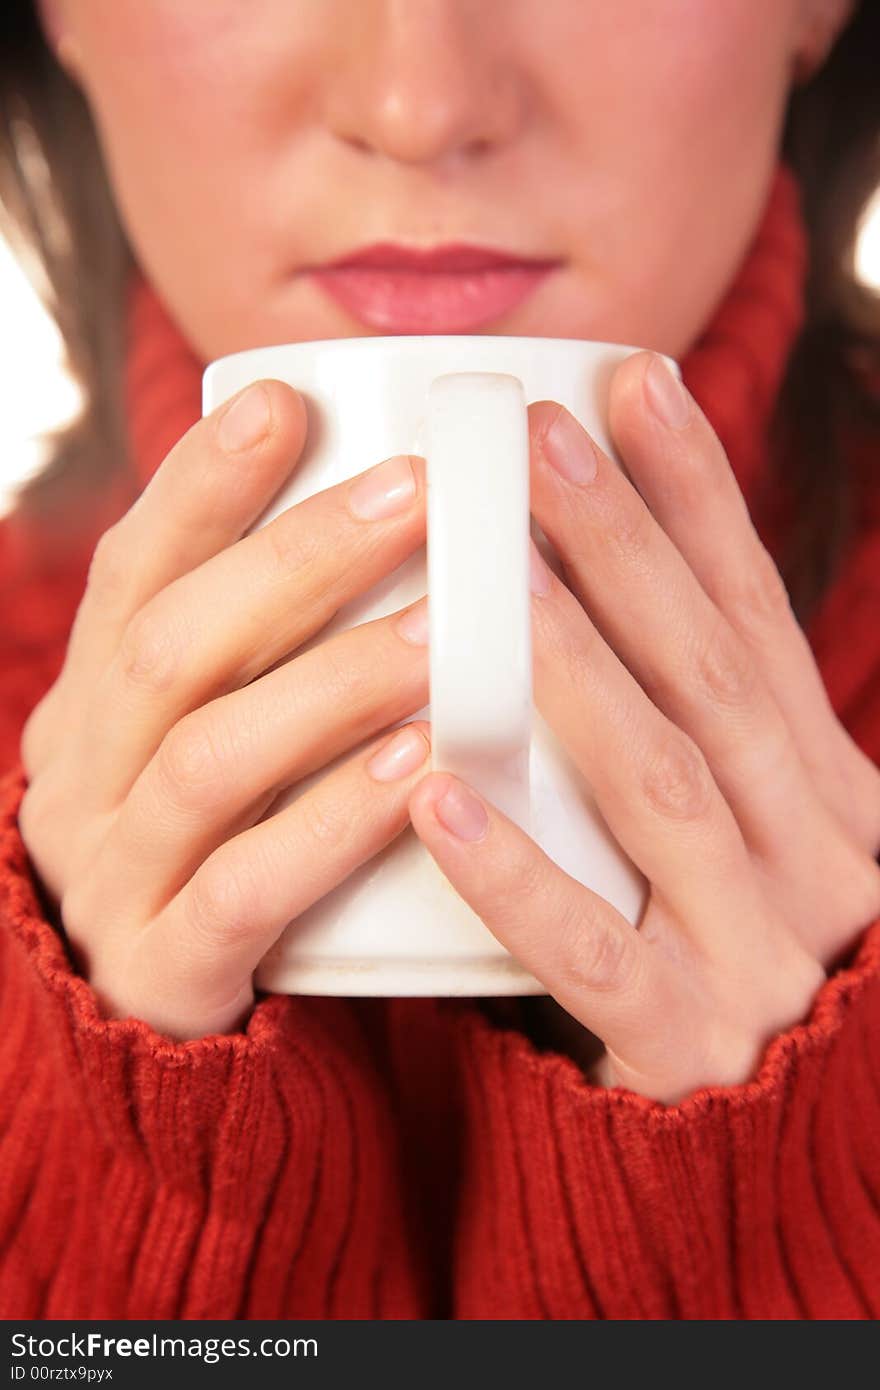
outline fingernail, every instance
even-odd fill
[[[357,479],[349,490],[349,504],[353,512],[361,518],[375,520],[393,516],[406,510],[416,495],[416,482],[412,464],[408,456],[397,456],[384,461]]]
[[[686,426],[691,417],[691,398],[686,389],[668,367],[662,357],[654,353],[644,375],[644,387],[647,400],[650,406],[663,423],[672,429],[679,430]]]
[[[218,439],[223,449],[233,453],[255,446],[266,433],[269,427],[271,415],[269,399],[264,387],[254,383],[234,398],[220,418],[218,425]]]
[[[435,805],[436,816],[446,828],[459,839],[474,843],[485,835],[488,825],[488,817],[484,804],[462,783],[456,780]]]
[[[551,572],[548,565],[539,551],[533,539],[530,538],[529,560],[530,566],[530,583],[531,591],[537,595],[544,595],[549,592],[551,585]]]
[[[427,741],[416,729],[407,726],[394,734],[370,759],[366,765],[369,773],[375,780],[382,782],[397,780],[415,770],[424,762],[428,749]]]
[[[426,596],[413,607],[406,610],[397,621],[396,626],[398,633],[411,643],[422,646],[427,645],[429,640],[429,622],[427,600]]]
[[[576,419],[563,407],[559,412],[544,435],[541,447],[547,460],[556,471],[569,481],[581,485],[588,483],[595,477],[597,469],[597,458],[591,439]]]

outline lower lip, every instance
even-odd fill
[[[311,277],[327,294],[364,325],[388,334],[449,334],[470,332],[500,317],[521,304],[551,272],[554,266],[513,266],[466,272],[435,272],[349,267],[340,267],[310,272]]]

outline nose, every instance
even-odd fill
[[[325,83],[325,122],[336,137],[361,152],[411,165],[437,165],[481,156],[509,143],[519,126],[524,108],[524,82],[513,59],[497,42],[504,29],[503,16],[494,0],[360,0],[345,13],[351,21],[346,34],[337,36]]]

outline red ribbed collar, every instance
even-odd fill
[[[792,347],[803,322],[803,292],[807,263],[807,240],[801,214],[799,190],[792,171],[780,164],[772,179],[765,210],[751,247],[707,327],[681,363],[685,380],[712,422],[724,444],[741,487],[750,503],[767,463],[766,429]],[[134,467],[140,484],[146,484],[177,439],[200,416],[202,362],[193,352],[153,288],[137,273],[130,286],[126,375],[127,414]]]

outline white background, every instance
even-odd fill
[[[0,438],[0,515],[9,508],[17,481],[39,468],[44,451],[39,434],[71,418],[80,407],[79,394],[64,369],[61,346],[57,330],[42,308],[6,244],[0,239]],[[860,279],[880,292],[880,196],[878,192],[862,220],[855,266]]]

